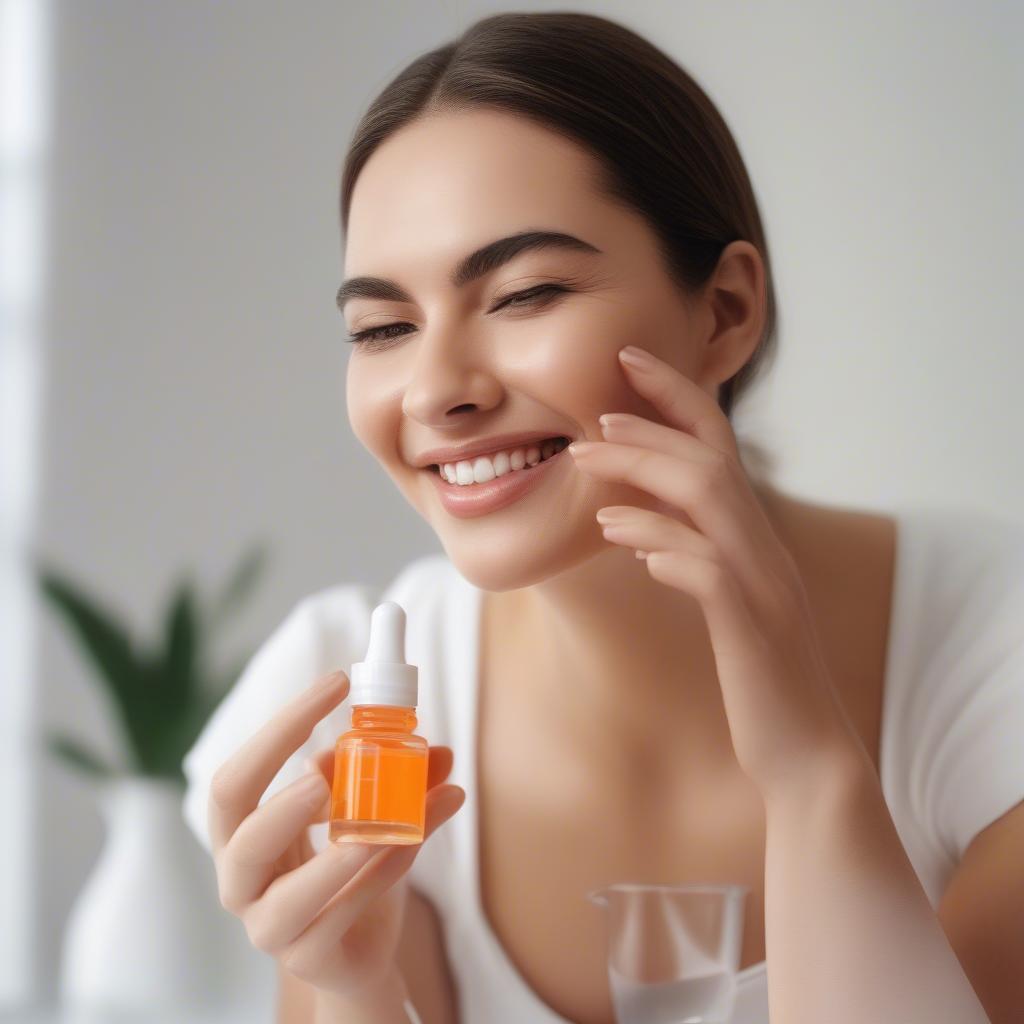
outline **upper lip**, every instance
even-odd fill
[[[519,431],[468,441],[458,445],[430,449],[421,453],[414,459],[413,464],[418,467],[426,467],[461,461],[530,443],[556,437],[569,437],[569,435],[555,431]]]

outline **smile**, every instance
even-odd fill
[[[557,436],[542,441],[507,449],[470,459],[433,466],[448,482],[462,486],[472,486],[488,482],[509,472],[518,472],[535,466],[551,457],[569,444],[568,438]]]
[[[457,464],[456,475],[467,480],[467,470],[482,470],[481,475],[487,477],[488,469],[505,471],[489,480],[463,484],[450,482],[437,464],[428,468],[438,492],[441,503],[449,513],[459,518],[470,518],[496,511],[522,498],[549,477],[555,465],[566,461],[564,450],[568,443],[567,439],[562,438],[543,443],[552,446],[546,458],[543,454],[543,445],[535,445],[496,454],[492,459],[485,457]],[[530,455],[541,460],[531,464]]]

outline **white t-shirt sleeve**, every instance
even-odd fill
[[[341,669],[351,675],[351,664],[365,655],[375,594],[371,587],[355,584],[332,586],[301,599],[258,649],[233,687],[216,709],[182,762],[187,785],[183,804],[184,818],[203,846],[211,851],[206,812],[210,783],[215,771],[286,703],[327,673]],[[304,773],[303,762],[312,752],[330,746],[349,726],[349,696],[315,726],[309,739],[288,758],[263,795],[262,802]]]
[[[942,729],[935,732],[928,789],[932,832],[955,863],[960,862],[973,837],[1024,799],[1024,530],[1000,526],[985,542],[985,557],[974,572],[961,578],[960,606],[952,630],[936,642],[936,651],[941,652],[943,689],[934,695],[941,708]]]

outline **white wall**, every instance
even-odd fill
[[[257,644],[300,595],[338,580],[384,582],[413,556],[441,546],[349,431],[344,404],[346,345],[333,298],[342,271],[337,206],[339,166],[355,121],[373,95],[405,62],[501,4],[423,2],[112,2],[65,0],[57,3],[54,161],[47,313],[42,488],[36,524],[38,547],[105,595],[151,636],[173,574],[191,564],[205,582],[218,581],[253,539],[274,542],[272,573],[231,641]],[[1024,522],[1024,481],[1017,441],[1024,433],[1024,350],[1016,317],[1022,270],[1021,5],[1001,3],[700,2],[555,4],[614,16],[651,38],[694,74],[720,106],[749,164],[771,245],[781,312],[780,357],[766,382],[739,407],[737,428],[763,437],[780,457],[782,489],[823,502],[880,509],[921,500],[971,505]],[[43,984],[52,985],[63,919],[100,849],[101,825],[87,789],[49,765],[38,780],[40,858],[36,880]],[[113,752],[117,740],[84,670],[55,623],[42,622],[34,687],[46,723],[65,725]]]

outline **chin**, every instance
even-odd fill
[[[552,532],[539,539],[534,533],[531,540],[513,545],[488,545],[483,538],[461,539],[453,533],[441,538],[447,557],[462,576],[479,589],[491,592],[502,592],[521,589],[540,584],[609,551],[607,543],[600,537],[580,535],[574,543],[571,538],[562,541]]]

